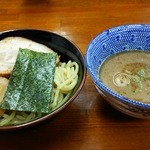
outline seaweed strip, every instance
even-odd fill
[[[10,77],[9,83],[2,103],[1,108],[10,110],[27,111],[34,112],[49,113],[52,94],[53,85],[54,79],[54,72],[56,65],[56,53],[45,53],[37,52],[26,49],[19,49],[19,52],[14,68]]]

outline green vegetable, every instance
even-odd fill
[[[150,68],[144,68],[140,69],[137,73],[143,80],[147,80],[145,79],[150,78]]]
[[[37,52],[25,49],[20,49],[12,74],[10,78],[9,84],[2,103],[1,108],[11,110],[25,111],[36,112],[45,113],[49,113],[50,107],[50,103],[52,95],[53,84],[54,80],[54,72],[56,64],[56,54],[54,53],[45,53]]]

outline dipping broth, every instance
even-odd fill
[[[102,65],[100,69],[99,76],[100,80],[113,91],[121,95],[130,99],[146,103],[150,103],[150,52],[136,51],[129,51],[125,52],[122,52],[108,58]]]

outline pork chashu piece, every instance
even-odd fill
[[[20,48],[24,48],[39,52],[49,53],[53,53],[55,52],[48,47],[44,45],[33,41],[22,37],[8,37],[0,41],[0,76],[9,77],[15,64],[19,49]],[[57,64],[59,61],[59,55],[57,58]]]
[[[3,77],[0,77],[0,106],[3,100],[3,98],[7,89],[8,84],[9,80]],[[2,116],[5,111],[5,110],[0,108],[0,118]]]

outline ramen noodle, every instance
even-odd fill
[[[64,63],[60,62],[58,66],[57,65],[55,69],[54,80],[54,85],[52,95],[52,100],[50,106],[50,110],[51,112],[55,110],[63,104],[68,100],[73,90],[77,83],[78,79],[78,75],[79,67],[77,63],[76,62],[68,61],[67,63],[63,62]],[[15,111],[5,111],[3,115],[1,116],[0,121],[0,126],[12,125],[16,125],[31,121],[43,116],[43,115],[44,114],[31,112],[32,113],[27,112]]]

